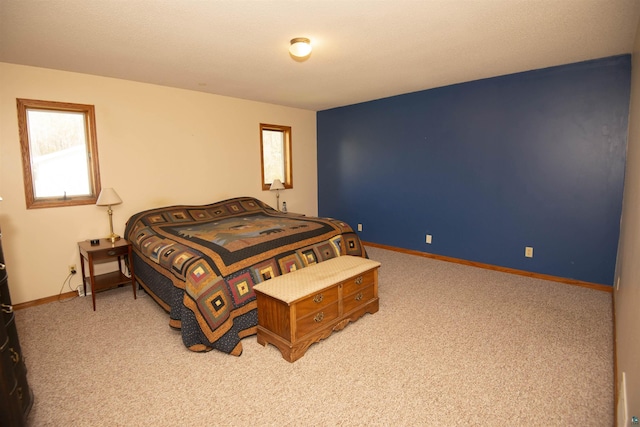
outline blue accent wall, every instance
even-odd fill
[[[317,112],[319,215],[340,218],[355,228],[359,223],[364,226],[360,236],[364,241],[522,270],[601,284],[613,285],[622,203],[630,92],[631,55],[623,55],[438,88]],[[534,258],[524,258],[525,245],[534,247]],[[425,234],[433,235],[433,244],[425,244]]]

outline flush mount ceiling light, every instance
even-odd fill
[[[295,38],[291,40],[291,44],[289,50],[290,54],[295,57],[299,58],[303,58],[307,56],[311,53],[312,47],[308,38],[298,37],[300,38]]]

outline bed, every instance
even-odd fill
[[[137,213],[128,219],[125,230],[125,238],[132,243],[135,278],[148,294],[169,313],[169,326],[180,330],[184,345],[192,351],[209,351],[213,349],[238,356],[242,353],[242,338],[257,333],[257,306],[253,286],[270,278],[342,255],[367,256],[359,238],[347,223],[331,218],[308,217],[279,212],[258,199],[250,197],[239,197],[206,205],[185,205],[156,208]]]

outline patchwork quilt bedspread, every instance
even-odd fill
[[[242,338],[256,333],[257,319],[254,285],[268,279],[341,255],[367,256],[358,237],[347,223],[330,218],[304,217],[279,212],[257,199],[245,196],[206,205],[194,206],[173,206],[153,209],[135,214],[126,222],[125,237],[132,243],[134,254],[134,268],[136,279],[170,315],[170,326],[180,329],[184,344],[193,351],[207,351],[215,349],[234,355],[242,354]]]

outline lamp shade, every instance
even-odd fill
[[[101,191],[96,203],[96,205],[101,206],[109,206],[123,203],[121,199],[113,188],[103,188]]]
[[[312,47],[308,38],[295,38],[291,40],[291,44],[289,50],[290,54],[296,57],[302,58],[307,56],[311,53]]]
[[[280,179],[275,179],[272,183],[270,187],[270,190],[282,190],[286,188],[284,186]]]

